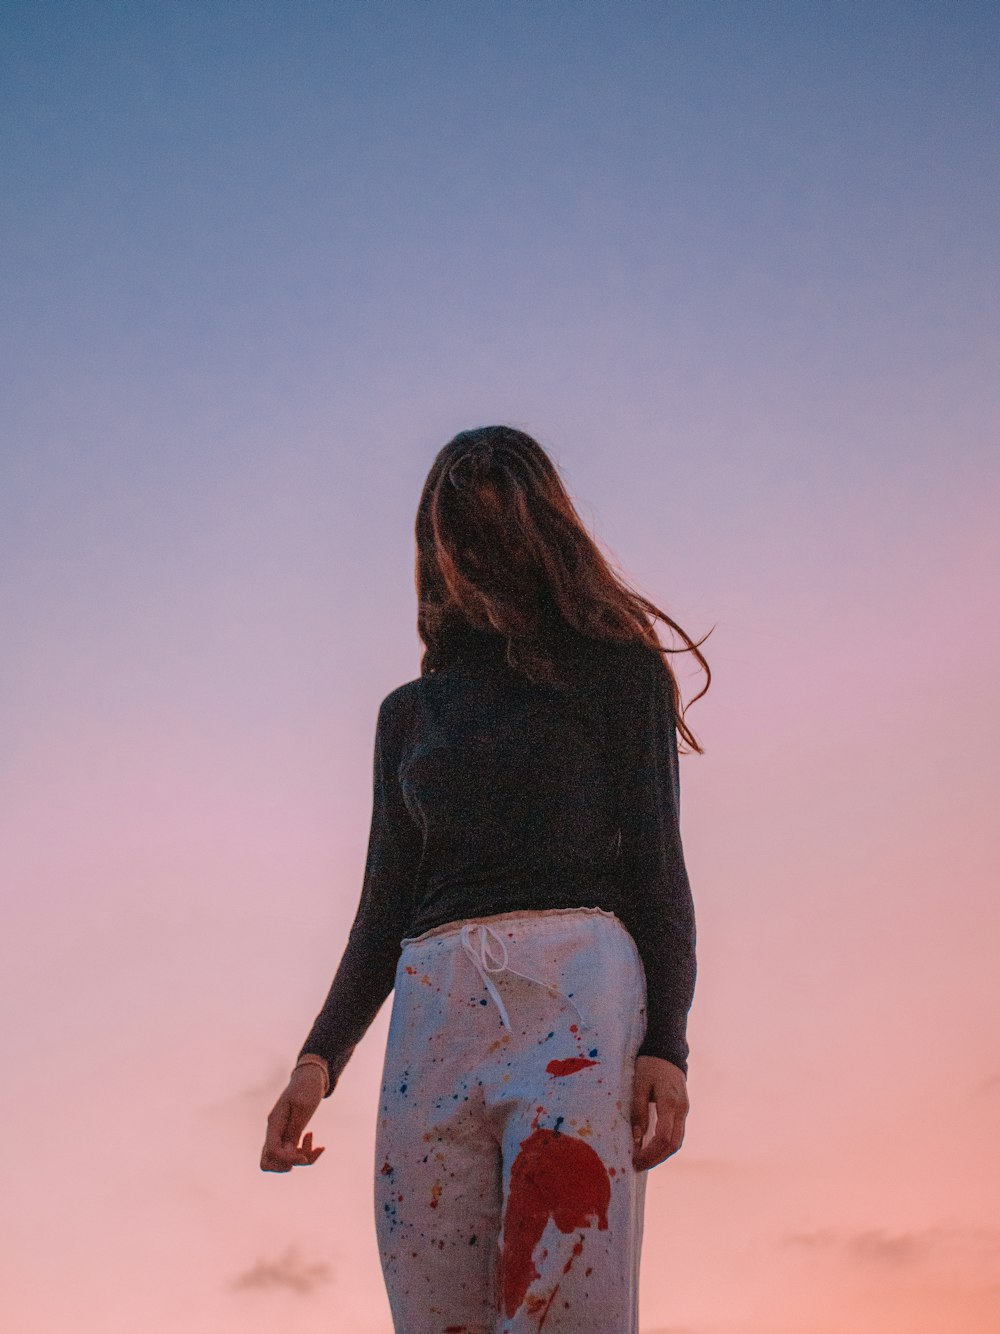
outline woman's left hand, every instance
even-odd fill
[[[636,1059],[631,1112],[631,1123],[633,1131],[633,1164],[637,1171],[647,1170],[663,1161],[677,1151],[684,1138],[685,1122],[689,1107],[685,1075],[681,1069],[665,1059],[639,1055]],[[651,1102],[655,1107],[654,1134],[647,1145],[641,1145],[649,1126]]]

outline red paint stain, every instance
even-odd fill
[[[554,1059],[549,1062],[546,1067],[547,1072],[554,1076],[563,1076],[572,1074],[586,1067],[597,1064],[597,1060],[581,1057],[576,1057],[558,1060]]]
[[[394,1169],[390,1163],[386,1160],[383,1165],[381,1169],[381,1174],[388,1174],[393,1173]]]
[[[538,1315],[537,1331],[541,1331],[551,1305],[559,1286],[558,1283],[548,1299],[540,1296],[528,1297],[525,1304],[525,1308],[530,1315]]]
[[[411,975],[415,975],[417,970],[413,966],[405,966],[405,971]]]
[[[529,1313],[533,1315],[539,1315],[537,1330],[541,1333],[550,1309],[560,1288],[561,1280],[553,1288],[547,1299],[540,1296],[536,1297],[527,1297],[525,1305]],[[572,1252],[563,1269],[563,1275],[569,1272],[575,1258],[582,1253],[583,1245],[582,1236],[575,1244]],[[569,1302],[563,1305],[568,1308]],[[543,1254],[547,1255],[547,1250]],[[588,1269],[588,1273],[593,1271]]]
[[[530,1283],[540,1276],[533,1262],[533,1252],[550,1217],[563,1234],[590,1225],[594,1217],[600,1230],[608,1230],[607,1212],[612,1186],[601,1158],[583,1139],[538,1127],[522,1143],[513,1165],[504,1221],[500,1274],[505,1314],[511,1318],[524,1301]]]
[[[572,1265],[574,1259],[582,1253],[583,1247],[583,1241],[581,1237],[575,1244],[570,1257],[565,1264],[563,1272],[568,1273]]]

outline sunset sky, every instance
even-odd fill
[[[433,454],[460,429],[502,421],[531,432],[552,454],[587,526],[623,575],[704,643],[714,681],[686,718],[707,752],[681,758],[682,828],[698,920],[699,976],[689,1029],[691,1110],[683,1149],[649,1175],[640,1308],[642,1334],[996,1334],[1000,1326],[1000,872],[997,844],[1000,648],[1000,10],[992,0],[409,0],[10,0],[0,16],[2,355],[0,758],[3,1189],[0,1324],[20,1334],[392,1334],[371,1205],[376,1108],[390,1001],[314,1119],[320,1161],[283,1176],[259,1170],[266,1119],[325,995],[357,906],[368,834],[374,725],[384,695],[419,674],[412,521]],[[675,659],[686,702],[705,682],[686,655]]]

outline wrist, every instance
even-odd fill
[[[324,1081],[324,1097],[329,1093],[331,1085],[329,1066],[325,1058],[315,1053],[305,1053],[299,1057],[293,1071],[293,1076],[298,1070],[310,1067],[316,1067],[320,1072]]]

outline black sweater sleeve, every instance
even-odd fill
[[[373,772],[373,804],[367,856],[359,905],[343,956],[322,1008],[298,1054],[316,1053],[327,1059],[330,1076],[329,1097],[349,1059],[394,986],[401,941],[409,928],[415,881],[422,850],[422,834],[403,802],[398,772],[406,710],[398,690],[383,700],[377,720]]]
[[[683,853],[680,828],[680,789],[675,710],[669,673],[661,655],[650,653],[650,670],[630,733],[620,823],[622,834],[622,890],[620,916],[638,944],[647,977],[647,1032],[638,1054],[665,1058],[687,1073],[688,1044],[686,1038],[687,1016],[693,1000],[696,975],[696,931],[693,901]]]

